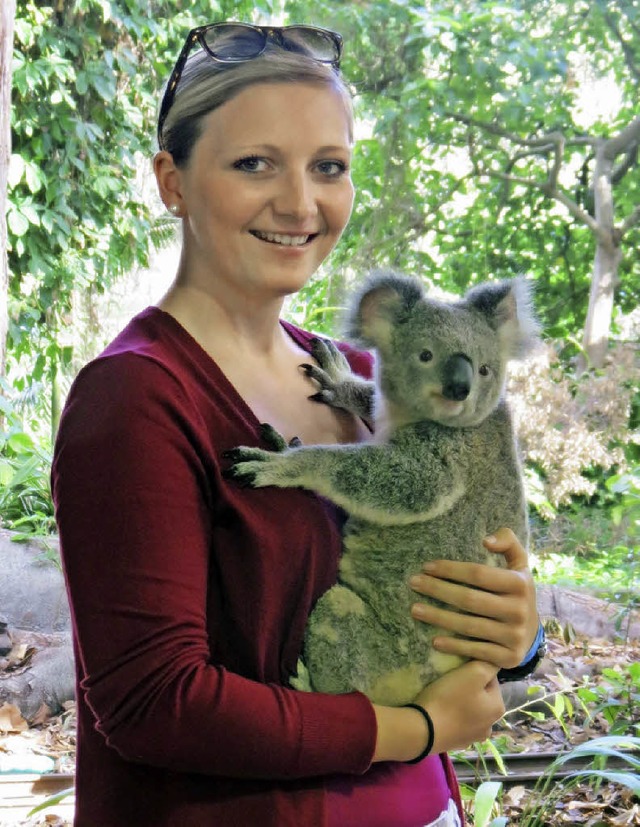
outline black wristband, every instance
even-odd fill
[[[541,623],[534,645],[538,645],[532,656],[516,667],[509,669],[504,668],[499,670],[497,677],[499,683],[504,683],[522,680],[532,674],[540,662],[543,658],[547,651],[546,637],[544,632],[544,628]]]
[[[416,704],[411,703],[402,706],[405,708],[411,708],[417,710],[423,717],[427,725],[428,731],[428,739],[426,747],[416,758],[403,762],[409,764],[414,764],[420,762],[429,755],[433,747],[435,735],[434,730],[434,726],[431,717],[425,708]]]

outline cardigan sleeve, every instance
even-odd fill
[[[161,365],[135,354],[99,359],[81,372],[70,392],[57,439],[52,478],[64,568],[74,627],[81,691],[107,744],[125,759],[179,771],[243,778],[299,778],[334,773],[363,773],[369,766],[375,746],[375,716],[370,702],[360,693],[337,696],[298,692],[283,686],[253,681],[212,662],[207,630],[206,599],[210,528],[215,503],[207,501],[204,469],[196,436],[189,425],[185,392],[180,382]]]

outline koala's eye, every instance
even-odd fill
[[[420,353],[419,358],[421,362],[428,362],[432,361],[433,357],[433,353],[429,350],[428,349],[424,350]]]
[[[490,375],[490,369],[488,365],[484,364],[479,367],[479,371],[480,375],[485,377]]]

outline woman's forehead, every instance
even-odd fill
[[[352,119],[350,109],[340,91],[328,85],[297,83],[259,83],[246,88],[225,103],[208,114],[203,125],[203,132],[218,142],[279,143],[290,138],[312,140],[322,146],[350,146],[352,139]]]

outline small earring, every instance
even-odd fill
[[[174,204],[169,205],[168,209],[170,213],[174,216],[176,216],[179,214],[180,208],[178,204],[172,203]]]

